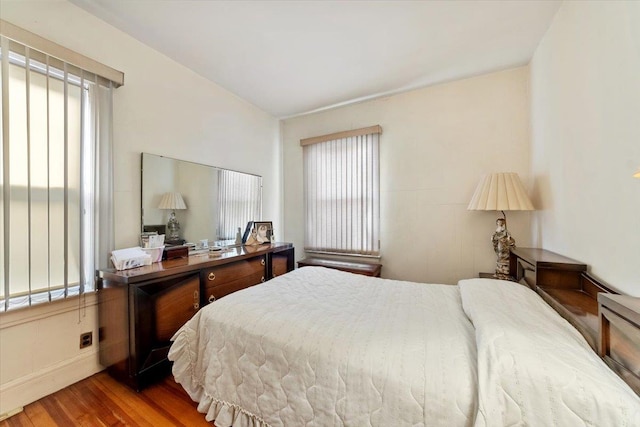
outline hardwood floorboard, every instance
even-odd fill
[[[86,416],[87,414],[91,414],[95,415],[95,420],[99,421],[95,408],[85,404],[86,400],[84,399],[77,399],[71,390],[75,386],[73,385],[64,389],[63,389],[56,393],[54,397],[60,408],[72,423],[71,425],[87,425]]]
[[[32,424],[28,425],[41,426],[51,426],[55,425],[55,421],[48,413],[42,404],[39,401],[27,406],[22,413],[26,415]]]
[[[96,426],[175,427],[181,426],[190,427],[206,426],[215,427],[214,424],[206,421],[203,414],[197,412],[197,406],[180,386],[176,384],[171,376],[156,384],[150,386],[139,393],[113,379],[106,372],[102,372],[70,386],[25,407],[24,411],[0,422],[0,427]]]
[[[124,425],[135,425],[145,427],[152,427],[156,425],[160,425],[165,419],[150,411],[145,411],[145,405],[137,392],[134,396],[129,396],[129,389],[124,385],[119,383],[106,375],[101,377],[93,377],[93,384],[96,395],[101,396],[101,399],[109,400],[109,405],[117,414],[122,416]]]
[[[120,425],[134,425],[133,419],[128,416],[126,411],[122,410],[116,405],[114,401],[109,398],[92,384],[92,382],[80,382],[70,389],[78,399],[84,399],[100,421],[107,426]]]
[[[2,422],[0,425],[5,425],[4,422],[9,427],[30,427],[34,426],[29,417],[22,412],[17,414]]]
[[[57,425],[75,425],[74,421],[68,416],[66,411],[60,405],[56,395],[62,391],[59,391],[39,401],[50,416],[53,418]]]

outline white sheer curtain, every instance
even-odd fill
[[[83,282],[88,290],[93,290],[93,278],[96,270],[111,267],[110,254],[114,247],[113,184],[113,160],[112,127],[113,105],[112,101],[114,86],[112,82],[101,78],[97,78],[95,84],[89,85],[87,93],[87,101],[90,107],[85,118],[85,124],[86,138],[93,143],[87,144],[87,155],[84,159],[90,166],[81,168],[88,173],[83,183],[86,183],[84,194],[87,213],[84,226],[87,251],[92,257],[85,262],[85,276]]]
[[[379,132],[342,137],[319,142],[303,144],[305,211],[305,251],[313,252],[374,256],[379,256]]]
[[[224,240],[235,239],[239,227],[243,233],[247,222],[260,220],[262,215],[262,178],[259,176],[246,174],[233,171],[220,169],[218,173],[219,190],[218,195],[218,226],[217,235],[220,240]]]
[[[54,300],[95,290],[95,269],[108,266],[109,253],[113,248],[112,92],[115,85],[112,81],[17,41],[2,34],[0,38],[2,97],[1,109],[2,123],[1,143],[2,147],[2,197],[0,210],[1,222],[0,232],[4,241],[0,255],[0,311]],[[43,40],[28,32],[29,40],[37,45]],[[17,29],[16,34],[23,35],[24,31]],[[3,30],[16,28],[3,25]]]

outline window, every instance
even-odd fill
[[[253,221],[261,219],[262,215],[261,209],[262,205],[262,177],[228,170],[219,169],[218,174],[218,228],[217,235],[220,240],[234,240],[238,231],[238,227],[241,227],[240,232],[244,231],[244,227],[249,221]]]
[[[378,126],[366,128],[302,140],[304,164],[305,224],[305,251],[314,252],[371,256],[379,256],[379,136],[383,130]]]
[[[15,40],[15,33],[5,36],[4,30],[18,29],[19,34],[28,34],[37,47],[43,39],[3,22],[3,34],[0,38],[2,97],[0,108],[2,131],[0,138],[2,153],[0,228],[4,243],[0,250],[0,312],[75,295],[94,290],[95,269],[107,266],[108,254],[113,247],[111,186],[111,92],[115,83]],[[62,47],[46,42],[57,49]]]

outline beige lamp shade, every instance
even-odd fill
[[[162,209],[181,210],[188,209],[180,193],[175,193],[169,192],[164,194],[158,206],[158,209]]]
[[[467,210],[511,211],[516,210],[534,210],[533,205],[528,196],[524,187],[516,173],[492,173],[482,177],[468,206]]]
[[[640,169],[632,176],[636,178],[640,178]]]

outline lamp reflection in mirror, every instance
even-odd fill
[[[524,187],[516,173],[492,173],[482,177],[468,206],[467,210],[501,211],[503,217],[496,220],[497,229],[492,236],[493,247],[497,257],[496,270],[493,277],[501,279],[509,279],[509,262],[510,248],[515,246],[515,241],[511,236],[507,228],[506,216],[505,211],[523,210],[528,211],[535,210],[528,196]]]
[[[180,225],[175,216],[175,210],[181,210],[188,209],[180,193],[169,192],[164,194],[158,206],[158,209],[172,210],[167,225],[167,240],[176,240],[180,238]]]

